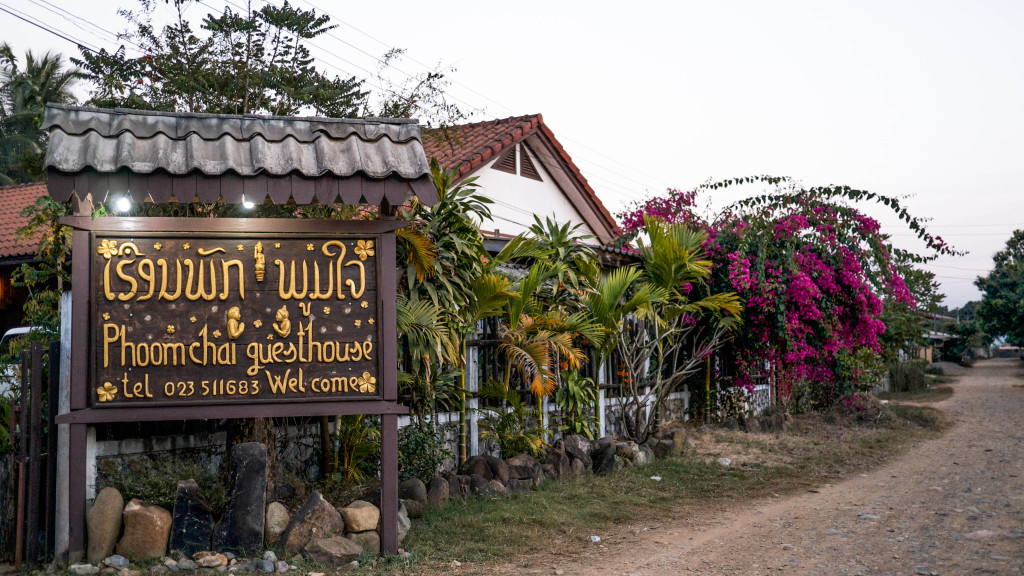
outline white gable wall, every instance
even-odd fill
[[[477,176],[482,195],[496,201],[490,206],[493,219],[482,224],[481,229],[491,232],[498,229],[502,235],[517,235],[528,230],[529,226],[534,223],[533,213],[541,218],[554,216],[559,223],[571,222],[584,225],[578,232],[582,234],[594,234],[542,164],[532,152],[528,152],[543,181],[539,181],[491,168],[501,158],[502,154],[471,175]]]

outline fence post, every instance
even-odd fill
[[[67,424],[58,424],[57,429],[57,446],[55,456],[60,455],[56,460],[56,477],[55,530],[54,548],[55,556],[59,558],[68,552],[69,538],[69,461],[67,457],[69,453],[69,428]],[[70,390],[72,302],[71,291],[66,291],[61,295],[60,308],[61,316],[59,390],[55,397],[57,410],[60,415],[70,412]]]

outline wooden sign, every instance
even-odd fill
[[[96,230],[89,236],[91,407],[258,403],[381,399],[383,324],[379,233],[318,234],[302,233],[133,232]]]

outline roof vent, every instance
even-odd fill
[[[521,176],[539,181],[543,181],[539,172],[532,161],[525,145],[522,145],[521,162],[521,167],[520,174]]]
[[[513,146],[491,166],[495,169],[512,174],[516,174],[516,147]]]

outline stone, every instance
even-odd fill
[[[656,439],[651,444],[655,457],[659,459],[663,459],[673,455],[674,450],[673,441],[666,439]]]
[[[634,463],[641,464],[636,461],[639,456],[643,455],[644,463],[651,463],[655,460],[655,456],[653,451],[649,445],[643,444],[638,447],[638,452],[634,456]]]
[[[726,457],[721,457],[717,459],[718,464],[722,466],[723,467],[729,467],[731,464],[731,459]]]
[[[520,454],[507,459],[505,461],[507,466],[520,466],[533,467],[537,462],[530,454]]]
[[[336,534],[342,534],[345,529],[345,523],[339,511],[326,501],[320,493],[315,491],[296,512],[289,524],[278,540],[276,548],[290,555],[302,553],[308,543],[315,539],[330,538]]]
[[[192,560],[187,558],[185,558],[178,561],[177,564],[180,570],[188,571],[195,570],[198,566],[198,564]]]
[[[672,440],[674,453],[678,455],[685,452],[687,443],[687,434],[685,430],[681,429],[678,429],[672,432]]]
[[[228,499],[224,514],[215,529],[212,542],[215,549],[237,553],[251,552],[262,548],[264,537],[266,505],[266,494],[268,471],[266,447],[259,443],[252,442],[237,444],[231,448]]]
[[[275,563],[265,559],[257,561],[256,565],[259,570],[266,573],[272,573],[276,571]]]
[[[492,492],[497,495],[503,495],[507,494],[506,486],[497,480],[489,480],[488,485]],[[415,516],[410,515],[411,518]]]
[[[460,487],[459,476],[451,471],[442,475],[448,484],[449,494],[449,500],[455,500],[460,498],[464,495],[460,493]]]
[[[276,553],[272,550],[266,550],[263,555],[263,559],[271,562],[272,563],[276,563],[278,560]]]
[[[552,468],[550,476],[564,482],[573,478],[573,472],[570,461],[564,450],[561,440],[557,440],[551,447],[545,457],[545,464],[550,465]],[[548,470],[545,470],[546,475]]]
[[[401,501],[406,507],[408,511],[410,518],[421,518],[423,514],[424,510],[424,506],[419,501],[413,500],[402,499]]]
[[[535,469],[536,471],[535,465],[508,465],[509,479],[532,480],[536,474]]]
[[[572,476],[577,477],[584,475],[588,469],[584,466],[584,462],[581,460],[572,457],[570,468],[571,466]]]
[[[444,477],[436,476],[431,479],[427,492],[427,505],[434,508],[442,508],[446,506],[450,498],[450,488],[448,482]]]
[[[631,460],[638,450],[637,443],[630,441],[616,443],[616,454],[617,456]]]
[[[166,551],[172,518],[170,512],[158,506],[145,504],[134,498],[125,507],[123,513],[124,533],[116,547],[118,554],[133,560],[145,560],[163,557]]]
[[[632,464],[635,466],[643,466],[649,463],[648,457],[646,452],[642,451],[639,451],[633,455]]]
[[[113,553],[120,534],[124,504],[122,496],[116,488],[106,486],[97,496],[93,505],[86,516],[88,544],[87,549],[87,559],[89,563],[96,564]]]
[[[109,567],[117,569],[127,568],[129,565],[129,561],[126,557],[119,555],[111,555],[103,560],[103,564]]]
[[[631,461],[619,456],[614,456],[614,462],[612,470],[613,473],[628,467]]]
[[[728,430],[739,430],[739,422],[737,418],[731,417],[727,418],[723,424],[724,428]]]
[[[277,573],[286,573],[289,569],[289,565],[286,561],[279,561],[275,563],[275,569]]]
[[[98,567],[91,564],[74,564],[68,567],[69,572],[77,576],[89,576],[97,574],[101,571]]]
[[[503,484],[507,483],[509,476],[508,466],[504,460],[495,456],[485,455],[484,458],[493,479]]]
[[[513,478],[511,478],[506,486],[506,490],[509,494],[527,492],[531,491],[532,485],[530,482]]]
[[[486,459],[482,456],[477,456],[469,457],[464,464],[460,467],[460,473],[464,475],[471,476],[475,474],[483,477],[487,480],[493,479],[493,473],[487,463]]]
[[[399,498],[415,501],[425,506],[427,502],[427,489],[423,482],[417,478],[410,478],[400,483],[398,488]]]
[[[362,551],[360,545],[350,539],[340,536],[314,538],[304,546],[304,555],[311,560],[334,567],[342,567],[358,559]]]
[[[761,433],[762,429],[760,419],[753,417],[748,417],[744,416],[743,421],[743,426],[744,430],[748,433]]]
[[[356,543],[361,548],[363,553],[367,553],[375,555],[379,555],[381,546],[379,533],[374,530],[359,532],[346,534],[346,538]]]
[[[290,522],[290,516],[286,507],[279,502],[276,501],[269,504],[265,516],[264,539],[264,545],[269,548],[273,548],[277,543],[281,535],[287,527]],[[268,551],[264,554],[273,554],[273,551]]]
[[[400,545],[408,533],[411,528],[411,521],[404,506],[400,506],[398,513],[397,526],[397,544]]]
[[[118,576],[141,576],[141,571],[133,570],[129,568],[125,567],[118,570]]]
[[[345,507],[338,510],[343,520],[345,529],[349,532],[361,532],[375,529],[379,523],[380,517],[380,510],[374,505],[368,502],[357,500]]]
[[[215,568],[221,566],[225,566],[228,564],[228,560],[226,556],[218,553],[219,554],[213,554],[203,557],[198,560],[198,565],[205,568]]]
[[[459,497],[464,498],[468,497],[471,493],[471,476],[463,475],[458,475],[458,483]]]
[[[490,495],[492,490],[489,484],[489,480],[483,476],[478,474],[472,474],[470,482],[470,493],[478,495]]]
[[[771,416],[772,424],[773,431],[778,432],[784,431],[786,422],[784,413],[777,412]]]
[[[194,479],[178,481],[176,498],[172,516],[169,548],[190,555],[198,551],[205,550],[210,547],[213,527],[213,519],[209,509],[201,497],[199,488]]]
[[[598,475],[608,475],[614,470],[616,454],[616,448],[614,444],[606,444],[604,447],[595,452],[593,458],[593,472]]]
[[[592,467],[592,460],[591,456],[592,446],[591,441],[582,435],[567,435],[563,440],[564,447],[567,454],[572,458],[582,461],[584,467],[589,471]]]

